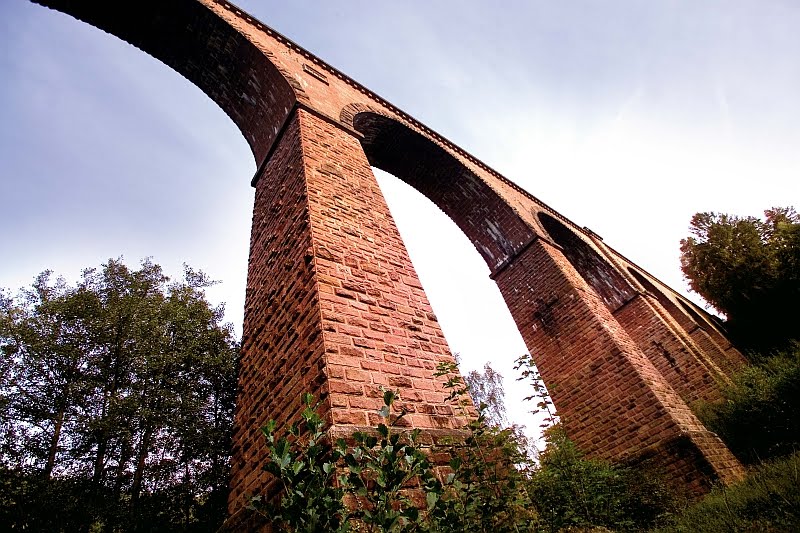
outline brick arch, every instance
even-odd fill
[[[430,200],[455,222],[470,240],[491,270],[495,270],[517,254],[534,236],[533,230],[523,221],[509,204],[483,180],[437,143],[406,125],[390,117],[370,110],[357,112],[353,116],[353,127],[363,135],[361,144],[371,165],[392,174],[413,187]]]
[[[276,138],[280,127],[296,102],[295,93],[283,74],[256,45],[235,29],[233,25],[202,3],[195,0],[174,0],[163,2],[158,0],[116,1],[90,0],[79,2],[60,0],[35,0],[40,4],[61,11],[123,40],[161,61],[189,80],[220,106],[238,127],[250,146],[258,165],[262,162]],[[232,17],[239,14],[234,6],[224,3]]]
[[[356,116],[362,113],[370,113],[382,116],[387,119],[395,119],[385,111],[378,107],[363,103],[351,103],[344,107],[339,114],[339,119],[341,123],[350,128],[357,130],[355,126],[355,120]]]
[[[595,290],[612,312],[620,308],[636,294],[633,289],[624,277],[610,262],[605,259],[588,243],[560,221],[546,213],[540,212],[536,215],[540,222],[555,243],[561,247],[564,254],[590,286]]]
[[[694,316],[686,310],[679,307],[674,300],[652,282],[643,274],[633,268],[628,267],[628,271],[645,290],[652,294],[677,322],[687,329],[693,329],[699,326],[703,326],[705,322],[698,316]]]
[[[682,297],[667,290],[663,290],[656,283],[643,273],[632,267],[628,267],[628,271],[643,288],[655,297],[664,309],[687,334],[693,338],[697,346],[711,359],[718,369],[728,374],[737,369],[744,361],[743,356],[727,339],[713,322],[711,317],[706,317],[690,303],[686,302]]]
[[[680,299],[676,300],[680,306],[696,323],[702,327],[706,327],[715,329],[719,329],[710,320],[705,317],[699,312],[693,308],[693,306],[687,303]]]
[[[438,363],[454,361],[371,170],[372,165],[392,173],[429,198],[461,228],[485,260],[576,441],[593,455],[625,460],[655,453],[673,476],[702,491],[705,479],[736,480],[742,470],[724,446],[705,430],[651,362],[662,357],[693,356],[693,351],[621,272],[610,249],[557,214],[536,214],[546,206],[492,169],[321,60],[223,0],[119,0],[37,0],[126,40],[181,73],[221,106],[243,133],[258,163],[242,346],[242,357],[232,455],[231,513],[243,517],[247,494],[263,492],[269,482],[260,467],[265,459],[258,428],[270,417],[283,422],[297,418],[299,392],[314,390],[325,404],[332,436],[348,436],[354,429],[375,425],[384,386],[401,390],[408,415],[402,420],[423,431],[428,442],[455,442],[469,414],[454,407],[435,372]]]

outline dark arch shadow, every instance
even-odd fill
[[[671,299],[653,283],[642,274],[633,268],[628,267],[629,272],[644,289],[654,296],[669,314],[680,324],[686,328],[691,329],[691,325],[702,325],[703,321],[698,320],[699,316],[695,317],[690,313],[685,312],[677,306],[675,302]]]
[[[700,325],[705,327],[712,331],[718,331],[721,335],[724,330],[724,326],[720,323],[716,324],[713,322],[720,322],[719,318],[711,316],[706,317],[692,305],[678,298],[678,302],[683,309]]]
[[[691,306],[679,298],[672,299],[641,273],[633,268],[628,267],[629,272],[646,290],[652,294],[677,322],[683,324],[685,328],[691,329],[690,325],[699,326],[713,333],[717,333],[717,329],[710,320],[706,318]]]
[[[251,148],[258,165],[265,158],[284,120],[296,101],[294,92],[282,74],[255,45],[213,12],[195,0],[121,0],[117,1],[97,0],[34,0],[39,4],[61,11],[124,40],[166,64],[198,87],[225,111],[241,131]]]
[[[356,113],[352,122],[356,130],[363,134],[362,145],[371,165],[392,174],[420,192],[451,218],[477,249],[492,272],[511,258],[534,237],[533,231],[494,190],[444,149],[419,133],[393,119],[371,111]]]
[[[584,279],[597,293],[612,312],[620,308],[629,300],[634,297],[635,293],[628,282],[618,270],[587,243],[561,222],[547,214],[541,212],[537,215],[542,225],[554,242],[560,246],[564,254],[573,266]]]

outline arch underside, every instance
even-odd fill
[[[259,166],[272,176],[257,186],[256,213],[261,210],[261,226],[253,225],[247,307],[253,315],[243,343],[250,356],[246,373],[257,393],[244,397],[239,406],[239,492],[262,482],[252,471],[257,460],[250,457],[249,417],[242,418],[242,402],[253,411],[263,409],[263,395],[276,392],[264,385],[263,374],[276,364],[264,347],[276,339],[261,330],[276,321],[269,305],[274,292],[290,287],[303,288],[302,298],[286,296],[284,341],[296,352],[290,363],[316,364],[320,370],[317,386],[342,403],[329,402],[342,425],[368,422],[378,406],[366,392],[381,382],[404,389],[430,410],[409,415],[433,428],[449,424],[452,412],[434,386],[433,362],[451,357],[399,236],[388,238],[392,228],[378,224],[390,218],[370,171],[369,164],[397,176],[432,201],[465,233],[489,267],[531,352],[563,388],[559,391],[584,442],[592,451],[614,458],[692,433],[691,452],[700,458],[674,458],[675,469],[692,468],[726,449],[707,434],[672,387],[699,390],[708,374],[701,354],[644,299],[605,247],[547,214],[525,222],[516,209],[540,213],[536,206],[474,173],[436,138],[373,110],[354,113],[351,125],[363,136],[358,140],[344,119],[334,120],[322,108],[353,101],[358,87],[335,76],[318,78],[314,93],[321,109],[309,109],[311,96],[299,103],[287,77],[300,84],[303,68],[285,76],[252,41],[207,6],[229,8],[227,2],[212,0],[119,0],[34,0],[111,33],[167,64],[201,89],[228,114],[246,138]],[[713,464],[717,477],[735,476],[736,463],[725,458]],[[310,324],[300,342],[296,324],[302,301]],[[278,276],[292,276],[304,271],[308,283],[287,282]],[[430,354],[428,366],[412,367],[424,352]],[[685,359],[684,369],[671,370],[672,360]],[[291,201],[273,201],[273,194],[291,194]],[[282,178],[287,187],[272,187],[272,179]],[[624,397],[628,418],[618,416]],[[658,373],[650,360],[665,360]],[[608,385],[618,389],[597,400]],[[283,240],[276,242],[274,232],[283,230]],[[660,371],[676,374],[666,382]],[[242,503],[231,500],[232,511]],[[669,429],[656,431],[656,422]],[[273,293],[262,289],[275,285]]]
[[[363,135],[362,146],[371,165],[390,173],[413,187],[430,200],[450,218],[471,241],[492,272],[513,257],[534,237],[534,232],[495,191],[439,145],[408,127],[390,118],[371,112],[361,112],[354,117],[353,125]]]
[[[258,165],[262,162],[275,140],[281,126],[295,103],[295,94],[283,76],[259,49],[229,24],[196,0],[115,0],[33,0],[42,5],[63,12],[121,39],[149,54],[181,74],[219,105],[238,127],[250,146]]]

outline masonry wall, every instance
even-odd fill
[[[154,0],[116,3],[39,0],[116,35],[154,55],[198,85],[233,119],[247,140],[259,165],[250,254],[239,397],[235,425],[231,513],[241,509],[248,495],[266,490],[260,426],[273,417],[282,425],[296,416],[301,392],[312,391],[321,399],[333,433],[344,433],[375,422],[381,386],[400,389],[409,423],[432,437],[451,434],[466,421],[447,402],[433,371],[438,363],[453,360],[368,164],[386,167],[424,193],[458,224],[486,261],[575,441],[592,455],[625,461],[652,456],[690,487],[702,490],[711,479],[734,480],[742,471],[720,440],[700,426],[685,402],[714,396],[717,371],[729,373],[745,361],[714,326],[688,319],[672,298],[649,287],[638,287],[624,268],[639,268],[593,238],[592,254],[556,239],[543,227],[541,213],[548,213],[578,239],[591,235],[462,149],[225,0],[177,0],[164,6]]]
[[[244,330],[242,367],[236,415],[230,513],[235,513],[246,504],[248,495],[264,493],[268,479],[261,470],[266,455],[259,429],[271,417],[283,425],[297,416],[302,392],[312,392],[323,401],[331,433],[337,436],[378,424],[384,387],[401,392],[397,407],[408,412],[402,423],[422,430],[430,442],[455,434],[475,411],[461,411],[447,400],[443,377],[433,377],[438,364],[455,362],[419,281],[358,140],[348,132],[306,110],[296,110],[257,183],[253,223]]]
[[[690,304],[682,304],[686,311],[682,309],[661,289],[639,272],[629,267],[629,272],[634,278],[647,292],[650,299],[656,301],[672,319],[676,323],[676,327],[683,331],[724,374],[726,378],[730,376],[746,362],[742,355],[710,322],[694,310],[694,317],[688,313],[691,309]]]
[[[706,430],[617,320],[613,317],[600,296],[590,287],[557,246],[539,238],[496,276],[497,283],[546,383],[567,432],[586,453],[616,461],[636,461],[650,455],[675,478],[681,480],[690,491],[704,492],[714,480],[732,481],[741,478],[742,467],[716,436]]]

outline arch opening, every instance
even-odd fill
[[[451,349],[459,355],[462,374],[481,369],[486,362],[503,375],[509,421],[526,425],[528,435],[533,438],[539,438],[541,420],[535,418],[529,413],[530,407],[523,399],[531,394],[527,385],[516,381],[516,374],[513,368],[515,359],[528,351],[523,339],[495,282],[490,279],[488,269],[464,232],[432,202],[404,181],[384,171],[372,167],[422,284]]]
[[[609,309],[614,312],[635,296],[635,293],[623,276],[615,268],[587,243],[561,222],[546,213],[541,212],[537,215],[541,224],[556,244],[561,247],[565,256],[584,279],[597,293]]]
[[[649,292],[654,295],[659,302],[673,317],[677,322],[684,325],[684,327],[692,325],[702,327],[712,333],[717,333],[716,328],[713,324],[680,298],[671,299],[660,289],[652,282],[634,268],[628,267],[629,273]],[[690,321],[690,325],[686,323]]]
[[[711,321],[715,319],[711,316],[709,320],[705,317],[690,304],[687,303],[680,299],[678,299],[679,305],[693,318],[695,322],[704,327],[708,328],[711,332],[718,333],[719,331],[716,325]]]
[[[702,323],[697,321],[695,317],[691,316],[691,313],[687,313],[682,310],[661,290],[653,283],[642,274],[629,266],[628,271],[645,290],[652,294],[670,315],[680,324],[684,327],[702,325]]]
[[[145,52],[172,68],[199,88],[225,111],[247,140],[258,165],[265,158],[296,98],[293,90],[281,73],[255,45],[209,8],[195,0],[177,0],[165,3],[154,0],[118,2],[53,0],[33,0],[40,4],[61,11],[123,40]]]
[[[503,199],[484,182],[447,151],[419,133],[392,119],[373,112],[362,112],[355,115],[353,122],[355,128],[364,135],[362,146],[371,165],[398,177],[430,200],[454,222],[469,239],[492,271],[504,263],[533,238],[533,232]]]

